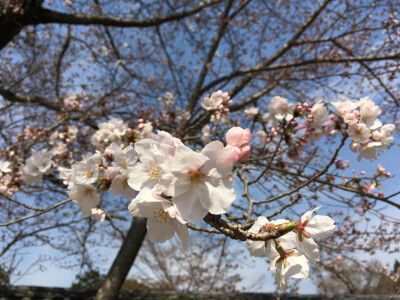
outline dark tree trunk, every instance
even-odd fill
[[[44,0],[13,0],[15,1],[10,1],[9,6],[0,5],[0,50],[4,48],[14,37],[18,35],[23,28],[31,23],[31,20],[37,12],[41,10],[41,6]]]
[[[117,299],[121,287],[124,282],[129,271],[137,255],[146,234],[146,219],[135,217],[132,222],[131,226],[123,243],[107,275],[105,280],[95,296],[94,300],[106,300]]]

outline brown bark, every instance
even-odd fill
[[[138,253],[146,234],[146,219],[135,217],[132,222],[131,226],[123,243],[107,275],[105,280],[94,298],[96,300],[104,300],[117,299],[121,287],[124,282],[129,271]]]

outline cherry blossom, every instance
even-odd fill
[[[275,282],[280,290],[284,292],[287,287],[287,280],[290,278],[295,278],[300,279],[307,278],[309,274],[309,269],[308,262],[305,256],[300,253],[296,250],[291,250],[287,252],[281,251],[280,256],[278,256],[273,260],[269,269],[271,270],[275,270]]]
[[[85,184],[74,184],[69,191],[69,196],[74,202],[78,204],[81,209],[84,216],[88,216],[92,215],[92,208],[99,204],[100,200],[97,189],[94,186]]]
[[[269,258],[272,259],[280,255],[276,249],[274,240],[261,241],[257,241],[247,240],[247,247],[251,255],[256,257],[261,256],[264,254]],[[270,221],[264,216],[259,216],[248,232],[255,233],[260,233],[271,232],[275,231],[275,225],[283,224],[290,221],[283,219],[281,219]],[[290,232],[276,239],[283,249],[288,250],[297,247],[295,242],[296,236],[294,232]]]
[[[43,150],[41,152],[37,152],[33,150],[31,155],[26,161],[25,165],[22,166],[22,178],[25,182],[30,183],[40,183],[44,174],[50,171],[53,165],[52,155],[49,151]]]
[[[369,128],[368,128],[366,124],[361,123],[357,123],[349,126],[349,129],[348,127],[347,132],[349,136],[354,142],[363,143],[367,141],[368,141],[369,138],[371,133]]]
[[[1,177],[3,173],[7,173],[12,171],[10,167],[11,163],[12,162],[6,161],[0,161],[0,175]]]
[[[228,102],[230,98],[228,93],[226,91],[225,93],[220,90],[214,92],[209,96],[204,97],[200,102],[201,106],[206,110],[212,110],[216,109],[221,108],[221,106],[224,102]]]
[[[173,158],[169,160],[166,164],[162,166],[162,171],[157,188],[165,194],[172,197],[173,202],[184,219],[194,222],[198,222],[209,212],[213,214],[219,214],[226,213],[227,209],[236,198],[236,194],[233,188],[229,176],[233,163],[234,158],[233,153],[229,150],[224,148],[222,143],[218,141],[213,141],[205,146],[200,154],[183,145],[178,145]]]
[[[205,125],[202,129],[202,136],[201,138],[204,144],[209,144],[207,143],[211,142],[211,130],[209,125]]]
[[[364,97],[366,98],[362,98],[359,100],[360,114],[360,122],[366,124],[368,128],[373,129],[379,128],[382,124],[380,120],[378,118],[381,113],[381,109],[368,97]]]
[[[91,209],[91,215],[97,220],[95,221],[102,222],[105,220],[106,216],[105,212],[100,208],[96,207]]]
[[[287,99],[279,96],[276,96],[271,99],[271,101],[268,105],[268,113],[263,116],[264,121],[265,121],[269,122],[270,126],[276,126],[277,122],[278,121],[282,121],[284,120],[289,121],[293,118],[293,114],[295,107],[294,103],[289,103]]]
[[[321,208],[322,207],[317,207],[312,210],[307,212],[300,218],[299,222],[299,226],[295,229],[297,233],[297,246],[300,250],[310,262],[317,262],[320,258],[320,254],[318,249],[318,245],[314,242],[313,238],[325,238],[332,234],[335,228],[334,220],[328,216],[323,216],[319,215],[312,217],[313,212]]]
[[[128,184],[134,189],[138,191],[145,187],[152,188],[158,183],[160,177],[161,167],[164,164],[174,155],[176,144],[179,144],[169,135],[165,135],[164,132],[160,132],[153,137],[161,142],[151,139],[145,139],[135,143],[135,149],[138,154],[141,163],[139,163],[129,171],[129,175]]]
[[[147,228],[150,239],[155,242],[162,243],[174,236],[175,232],[177,233],[182,242],[183,249],[185,250],[188,248],[189,238],[189,233],[184,221],[171,201],[164,199],[156,194],[152,190],[145,188],[141,192],[130,204],[128,208],[130,213],[134,216],[143,217],[147,218]]]
[[[99,149],[104,149],[104,147],[113,142],[119,144],[121,141],[121,137],[126,133],[127,127],[122,120],[115,119],[111,119],[107,122],[101,123],[98,125],[100,129],[93,134],[92,139],[92,143]]]

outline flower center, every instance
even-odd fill
[[[302,237],[305,236],[307,238],[311,238],[310,234],[305,230],[305,228],[309,222],[311,220],[305,220],[303,223],[300,217],[299,224],[295,230],[297,231],[299,240],[302,241]]]
[[[192,182],[198,182],[203,180],[205,176],[206,175],[202,173],[200,169],[196,170],[192,170],[189,172],[189,176]]]
[[[161,209],[155,210],[153,212],[153,216],[156,221],[156,222],[161,223],[166,223],[168,219],[168,213],[163,210],[163,208],[159,208]]]
[[[91,178],[92,176],[92,172],[91,171],[87,171],[86,170],[85,175],[87,178]]]
[[[153,166],[149,167],[146,171],[148,173],[147,175],[148,179],[158,178],[159,176],[160,170],[159,168],[155,166]]]

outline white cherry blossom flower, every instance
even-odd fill
[[[120,148],[117,144],[113,143],[104,151],[107,153],[109,153],[113,155],[114,162],[112,163],[114,167],[118,168],[119,171],[122,172],[132,169],[136,164],[138,159],[138,156],[136,152],[133,148],[132,146],[128,146],[123,149]]]
[[[382,143],[382,147],[386,146],[392,143],[394,139],[392,135],[392,131],[395,129],[395,125],[393,124],[386,124],[388,125],[384,125],[380,128],[379,135],[379,139],[373,139]]]
[[[59,136],[59,132],[57,130],[55,131],[50,135],[49,140],[49,144],[51,145],[55,145]]]
[[[173,137],[168,132],[162,131],[157,131],[159,132],[155,135],[152,135],[151,138],[153,140],[160,143],[166,152],[170,153],[174,154],[173,153],[178,145],[183,145],[180,139]],[[173,150],[173,152],[169,152],[171,151],[172,148]]]
[[[98,164],[96,164],[94,160],[89,160],[87,163],[82,161],[76,163],[72,165],[72,169],[73,175],[72,175],[74,183],[79,184],[91,184],[98,180],[99,174]]]
[[[189,233],[184,221],[171,201],[165,199],[155,194],[153,190],[147,188],[142,190],[136,198],[130,204],[128,208],[130,213],[134,216],[147,218],[147,228],[150,240],[154,242],[162,243],[174,236],[175,232],[177,233],[182,242],[183,248],[185,251],[187,249],[189,241]]]
[[[222,104],[225,102],[229,101],[230,98],[228,93],[227,92],[223,93],[221,90],[217,90],[219,91],[214,92],[209,96],[204,97],[200,102],[201,106],[206,110],[212,110],[216,109],[221,108]]]
[[[118,144],[121,143],[121,136],[123,136],[128,128],[123,122],[122,120],[115,119],[111,119],[107,122],[99,123],[99,130],[96,131],[92,137],[92,143],[100,149],[104,149],[105,146],[113,142]]]
[[[236,194],[232,186],[232,182],[229,178],[234,159],[234,154],[229,149],[225,149],[222,143],[218,141],[213,141],[205,146],[201,153],[194,152],[189,148],[181,145],[177,147],[173,158],[164,165],[157,188],[167,196],[171,196],[173,201],[182,217],[192,222],[200,221],[209,212],[213,214],[219,214],[226,213],[227,209],[236,198]]]
[[[323,216],[319,215],[312,217],[313,212],[321,208],[322,207],[316,207],[314,210],[308,211],[300,218],[299,223],[300,223],[295,230],[296,230],[297,234],[297,246],[309,261],[313,262],[317,262],[320,258],[320,254],[318,249],[318,245],[314,242],[313,238],[325,238],[332,234],[335,228],[334,220],[328,216]]]
[[[207,143],[211,142],[211,130],[209,125],[206,125],[202,128],[201,133],[202,131],[202,136],[201,138],[204,144],[209,144]]]
[[[11,163],[12,162],[6,161],[0,161],[0,175],[1,177],[3,173],[7,173],[12,171],[10,167]]]
[[[344,122],[348,125],[350,126],[351,125],[358,123],[359,119],[359,112],[357,111],[352,111],[354,112],[349,112],[344,115],[343,118]]]
[[[67,145],[62,142],[57,142],[53,148],[52,152],[54,156],[59,155],[63,155],[67,153],[68,152],[68,148],[65,146]]]
[[[140,139],[142,140],[143,139],[150,138],[150,139],[154,137],[153,127],[151,122],[146,122],[148,123],[142,123],[138,125],[138,127],[139,131],[138,131]]]
[[[252,118],[259,114],[259,108],[257,107],[251,107],[244,110],[244,115],[249,117]]]
[[[260,143],[265,143],[266,141],[267,135],[265,131],[263,130],[259,130],[255,132],[255,135],[258,139]]]
[[[309,269],[308,262],[305,256],[300,254],[297,250],[291,250],[285,253],[284,257],[278,256],[273,260],[269,269],[271,270],[275,270],[275,281],[278,287],[282,292],[286,291],[287,285],[287,280],[290,278],[296,278],[298,279],[307,278],[309,274]]]
[[[363,144],[358,146],[358,152],[360,152],[357,158],[357,161],[361,161],[362,158],[364,158],[372,160],[376,159],[378,155],[376,149],[382,147],[382,143],[380,142],[369,142],[365,144]]]
[[[366,124],[361,123],[358,123],[350,125],[346,131],[351,139],[353,140],[353,142],[359,143],[363,143],[367,142],[371,134],[370,130],[367,126]]]
[[[335,106],[337,114],[342,117],[349,113],[353,110],[357,108],[359,104],[357,101],[353,100],[349,100],[345,98],[341,97],[340,96],[337,102],[329,102],[334,106]]]
[[[269,117],[275,118],[276,119],[280,121],[284,120],[289,121],[293,118],[293,114],[295,107],[294,103],[289,103],[287,99],[279,96],[276,96],[271,99],[271,101],[268,105],[268,109]]]
[[[360,122],[366,124],[368,128],[373,129],[379,128],[382,124],[380,120],[378,118],[381,113],[381,110],[370,98],[366,97],[361,99],[360,99],[359,103],[360,111]]]
[[[73,184],[69,192],[69,196],[73,201],[79,205],[84,216],[90,216],[92,213],[92,208],[99,204],[100,200],[97,190],[94,186],[89,185],[85,184]]]
[[[116,196],[117,195],[121,194],[126,198],[124,199],[130,200],[134,198],[136,194],[135,190],[131,188],[128,182],[129,177],[128,172],[125,171],[114,178],[110,186],[110,190],[112,194]]]
[[[129,175],[128,184],[134,189],[138,191],[145,187],[152,188],[158,183],[162,166],[168,159],[172,158],[175,151],[175,148],[169,144],[162,144],[154,140],[150,139],[145,139],[135,143],[135,150],[138,154],[139,158],[141,162],[136,165],[129,171]]]
[[[105,220],[106,216],[105,212],[100,208],[96,207],[91,209],[91,215],[97,220],[95,221],[102,222]]]
[[[76,140],[76,137],[79,130],[77,126],[73,125],[72,126],[68,126],[68,132],[67,130],[68,137],[67,142],[71,142]]]
[[[51,152],[44,150],[40,152],[33,150],[31,155],[26,161],[25,165],[22,166],[22,178],[25,182],[30,183],[40,183],[41,180],[44,174],[48,173],[51,169],[53,165],[52,156]]]
[[[318,99],[311,109],[311,114],[313,117],[313,121],[315,124],[319,124],[322,125],[325,121],[327,117],[327,113],[326,115],[327,110],[323,103],[322,104],[322,99]]]
[[[277,258],[275,257],[280,255],[276,249],[274,240],[262,241],[257,241],[247,240],[247,247],[251,255],[258,257],[264,254],[271,259]],[[280,219],[273,221],[269,222],[267,218],[263,216],[259,216],[253,225],[248,231],[252,233],[260,233],[271,232],[275,230],[275,225],[283,224],[290,221],[284,219]],[[289,250],[296,247],[296,243],[295,242],[296,238],[296,234],[293,232],[289,232],[278,239],[279,243],[284,250]]]

